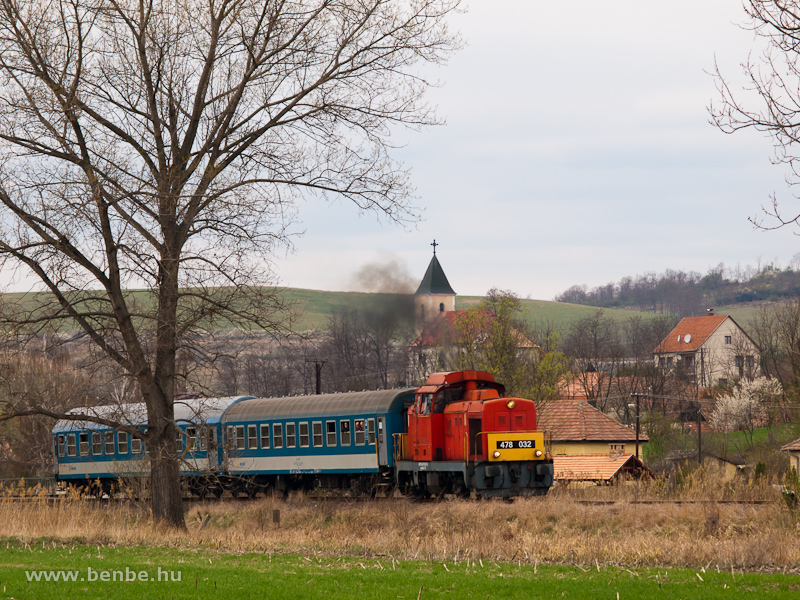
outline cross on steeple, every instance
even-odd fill
[[[433,246],[433,251],[434,257],[436,254],[436,247],[441,244],[438,244],[434,239],[431,245]]]

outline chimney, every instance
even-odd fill
[[[714,316],[714,308],[708,308],[707,311],[708,316]]]

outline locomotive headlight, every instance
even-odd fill
[[[538,449],[534,451],[534,453],[536,457],[541,457],[543,454],[542,450]]]
[[[514,400],[513,399],[507,401],[506,405],[508,409],[512,409],[514,408],[516,404]]]
[[[495,458],[499,458],[501,454],[498,450],[494,451],[492,455],[494,459]]]

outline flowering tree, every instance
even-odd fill
[[[782,387],[776,379],[762,377],[751,380],[743,380],[739,382],[732,392],[718,399],[710,418],[712,425],[719,431],[725,432],[742,431],[746,432],[749,442],[752,448],[753,430],[765,422],[768,414],[767,407],[771,400],[781,395],[783,391]]]

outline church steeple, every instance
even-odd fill
[[[434,253],[426,272],[415,294],[415,299],[417,322],[419,327],[440,313],[451,312],[455,310],[455,292],[450,285],[436,254],[436,244],[435,239],[433,243]]]

